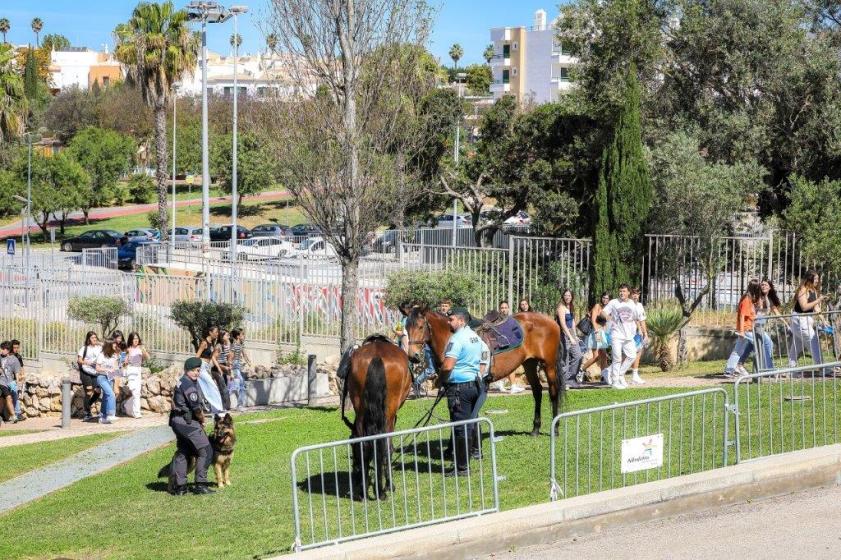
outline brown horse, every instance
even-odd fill
[[[342,392],[341,407],[342,419],[351,431],[351,438],[378,435],[394,431],[398,411],[408,396],[412,382],[406,354],[396,345],[383,336],[376,335],[368,338],[358,347],[346,351],[341,360],[337,375],[345,379]],[[388,437],[353,445],[352,496],[356,499],[367,499],[368,482],[374,482],[376,495],[380,500],[386,497],[387,489],[385,482],[389,469],[391,450]],[[354,422],[350,422],[345,415],[345,401],[349,395],[355,412]],[[369,477],[370,466],[374,459],[374,477]]]
[[[494,355],[491,372],[494,381],[501,380],[522,364],[533,393],[535,408],[532,435],[537,436],[540,430],[542,390],[537,371],[538,363],[543,363],[547,379],[553,417],[557,416],[562,387],[557,374],[556,363],[560,341],[560,328],[550,317],[539,313],[526,312],[513,315],[523,329],[524,341],[520,347]],[[409,313],[407,321],[407,332],[409,340],[409,356],[412,361],[420,361],[424,344],[430,345],[437,370],[443,362],[445,349],[452,333],[445,316],[422,307],[416,307]]]

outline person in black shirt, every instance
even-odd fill
[[[203,426],[204,418],[204,400],[198,383],[199,373],[202,363],[199,358],[192,357],[186,360],[184,366],[185,373],[180,379],[173,393],[169,424],[176,436],[177,450],[171,464],[172,473],[175,479],[174,495],[182,495],[186,493],[187,485],[188,457],[196,456],[194,494],[209,494],[215,491],[208,486],[207,471],[213,457],[213,450]]]

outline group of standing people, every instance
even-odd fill
[[[213,415],[231,410],[230,394],[236,394],[237,409],[242,409],[245,401],[246,381],[243,365],[251,366],[251,362],[245,351],[245,332],[241,329],[235,329],[229,332],[214,326],[205,331],[196,353],[201,362],[198,383]]]
[[[597,363],[602,371],[602,381],[616,389],[625,389],[629,385],[625,378],[627,371],[631,370],[631,384],[645,384],[639,373],[639,366],[648,338],[645,309],[640,301],[641,289],[622,284],[619,288],[619,297],[615,299],[606,291],[591,308],[587,317],[576,323],[574,295],[571,289],[565,289],[556,310],[556,320],[561,330],[560,370],[565,387],[578,388],[582,386],[586,370]],[[587,350],[592,351],[592,358],[583,364],[584,356]]]
[[[117,396],[122,393],[124,398],[121,404],[126,415],[137,419],[141,418],[142,366],[144,362],[149,360],[149,355],[142,342],[141,338],[137,332],[131,332],[126,340],[121,330],[115,330],[110,337],[101,342],[96,332],[90,330],[86,335],[84,344],[77,353],[77,363],[84,392],[84,421],[93,421],[92,405],[101,400],[99,422],[103,424],[113,423],[117,417]]]
[[[93,331],[87,332],[83,346],[77,352],[77,363],[84,392],[84,421],[93,421],[97,419],[92,412],[92,405],[101,400],[99,423],[112,424],[117,418],[118,395],[123,395],[121,407],[126,416],[141,419],[142,365],[149,360],[149,355],[138,333],[132,331],[126,339],[120,330],[115,330],[106,340],[100,341],[98,334]],[[230,394],[236,394],[239,409],[244,405],[246,384],[243,364],[252,365],[244,349],[244,332],[240,329],[229,332],[213,327],[205,331],[196,355],[202,362],[199,380],[203,396],[214,414],[230,410]]]
[[[808,349],[814,364],[821,364],[823,360],[816,315],[822,311],[822,304],[828,299],[828,295],[821,295],[821,276],[814,270],[808,270],[794,296],[792,313],[788,321],[783,315],[781,301],[770,279],[754,279],[750,281],[738,304],[735,333],[737,340],[725,366],[724,375],[728,377],[736,377],[750,374],[744,366],[756,349],[756,372],[767,371],[774,368],[774,341],[765,326],[771,316],[779,316],[785,327],[788,364],[789,368],[797,367],[800,355]]]
[[[20,353],[20,341],[15,340],[0,342],[0,401],[0,417],[4,422],[16,423],[25,419],[21,412],[19,395],[18,382],[22,387],[24,382],[23,359]]]

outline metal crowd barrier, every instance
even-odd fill
[[[841,361],[821,363],[819,367],[810,365],[758,373],[741,377],[734,383],[734,406],[736,434],[736,458],[737,462],[775,454],[832,444],[840,442],[838,401],[841,396]]]
[[[291,456],[292,492],[295,529],[295,551],[495,512],[499,511],[498,483],[493,424],[486,417],[378,435],[307,446],[296,449]],[[453,429],[457,427],[473,427],[482,442],[480,457],[469,460],[467,475],[446,477],[445,473],[453,464],[445,449],[468,443],[466,439],[456,438]],[[371,463],[369,472],[354,475],[353,465],[358,461]],[[390,450],[390,458],[381,462],[384,449]],[[366,489],[362,493],[354,480]],[[384,479],[381,489],[375,482]]]
[[[780,315],[761,317],[756,320],[753,327],[754,355],[755,372],[761,372],[780,369],[786,369],[829,362],[841,361],[841,310],[832,312]]]
[[[729,397],[724,388],[711,388],[660,397],[615,404],[561,414],[553,418],[550,434],[550,501],[718,468],[728,464],[728,449],[730,445],[728,417]],[[557,456],[561,451],[560,464]]]

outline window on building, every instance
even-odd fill
[[[561,41],[557,39],[553,39],[553,54],[556,54],[564,56],[571,56],[572,52],[571,45],[566,41]]]
[[[508,84],[510,83],[510,79],[509,70],[505,69],[502,73],[502,83],[504,84]]]
[[[569,81],[569,68],[565,67],[561,67],[559,70],[559,77],[561,81]]]
[[[104,87],[108,87],[110,84],[110,77],[106,76],[105,75],[102,79],[102,86]]]
[[[512,45],[512,49],[515,50],[519,49],[518,48],[518,43],[516,42],[515,41]]]
[[[511,48],[510,44],[504,44],[503,47],[503,58],[510,58],[510,52]]]
[[[512,70],[512,74],[513,76],[517,76],[518,74],[518,68],[513,68]]]

